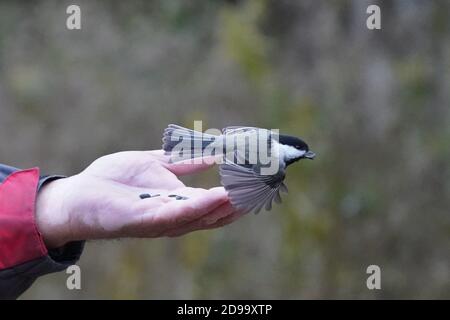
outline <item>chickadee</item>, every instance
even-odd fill
[[[228,194],[231,202],[234,207],[244,212],[253,211],[257,214],[264,206],[266,210],[271,210],[273,201],[281,203],[280,191],[287,192],[287,188],[284,183],[287,167],[292,164],[302,159],[315,159],[315,153],[309,150],[309,146],[302,140],[296,137],[285,135],[279,135],[269,130],[250,127],[228,127],[222,130],[222,135],[207,134],[171,124],[165,129],[163,139],[163,149],[167,155],[172,155],[172,162],[175,156],[180,156],[180,151],[189,154],[189,159],[203,157],[207,148],[214,151],[207,154],[215,156],[223,155],[223,160],[219,167],[221,182]],[[272,162],[276,164],[275,169],[271,171],[267,162],[262,162],[260,156],[254,154],[261,151],[263,146],[267,150]]]

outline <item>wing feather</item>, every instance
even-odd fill
[[[271,210],[273,201],[281,204],[280,190],[284,191],[286,188],[283,182],[285,176],[284,172],[284,168],[280,168],[280,172],[274,175],[261,175],[257,166],[240,165],[230,162],[226,162],[220,166],[221,182],[224,187],[228,191],[231,203],[237,208],[246,212],[254,211],[257,214],[263,207],[267,210]]]

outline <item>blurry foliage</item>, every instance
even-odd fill
[[[69,2],[48,0],[28,2],[0,1],[0,162],[23,167],[40,166],[44,173],[75,174],[100,155],[117,151],[160,148],[160,135],[169,122],[192,127],[194,120],[204,120],[204,128],[246,125],[274,128],[303,137],[318,155],[314,162],[303,162],[289,169],[287,182],[290,192],[272,212],[249,216],[221,230],[199,232],[177,239],[101,241],[89,243],[81,260],[84,288],[77,292],[65,290],[65,273],[49,275],[39,280],[23,297],[27,298],[449,298],[450,294],[450,217],[450,147],[450,5],[448,1],[374,1],[382,7],[382,31],[368,31],[365,27],[367,1],[291,1],[287,0],[207,1],[77,1],[82,8],[83,30],[65,30],[65,9]],[[377,263],[382,269],[382,291],[366,290],[366,266]],[[191,185],[208,187],[218,184],[218,171],[182,179]]]
[[[264,79],[267,74],[269,67],[267,59],[267,47],[268,43],[258,29],[258,22],[265,13],[265,1],[251,1],[245,2],[242,6],[223,9],[221,30],[223,34],[223,41],[231,57],[236,61],[239,66],[252,81],[258,82]]]

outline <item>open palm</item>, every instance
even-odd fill
[[[178,236],[196,230],[215,228],[228,224],[237,219],[241,214],[234,209],[228,199],[226,191],[221,187],[207,189],[186,187],[177,176],[195,173],[210,168],[209,164],[171,164],[161,150],[155,151],[140,151],[122,152],[102,157],[95,161],[85,170],[77,175],[50,183],[47,197],[65,199],[58,202],[62,213],[56,218],[52,217],[53,225],[59,225],[59,235],[53,232],[55,239],[65,238],[65,242],[75,240],[126,237],[145,237]],[[150,194],[149,198],[141,199],[141,194]]]

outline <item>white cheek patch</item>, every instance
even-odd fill
[[[305,150],[299,150],[291,146],[284,145],[283,147],[284,151],[284,157],[285,161],[302,157],[306,152]]]

